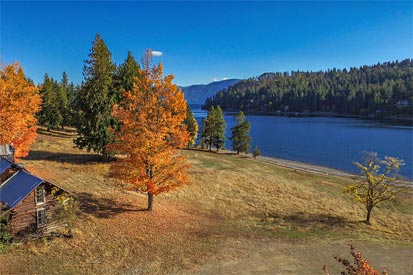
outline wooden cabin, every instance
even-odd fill
[[[71,194],[69,192],[48,181],[34,175],[25,169],[4,158],[0,158],[0,192],[1,214],[9,219],[13,236],[23,236],[29,234],[38,234],[49,233],[53,230],[59,228],[59,224],[63,226],[62,222],[53,218],[57,208],[59,206],[55,198],[63,193]],[[52,192],[53,188],[56,191]]]

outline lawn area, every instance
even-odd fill
[[[100,156],[73,148],[72,141],[76,134],[73,130],[48,132],[41,130],[29,156],[21,161],[31,172],[49,180],[75,193],[80,206],[77,217],[73,222],[74,237],[70,239],[35,240],[12,245],[6,253],[0,254],[0,274],[253,274],[323,274],[322,267],[327,264],[332,274],[337,274],[343,269],[333,258],[334,254],[349,258],[347,243],[352,243],[377,268],[386,266],[390,274],[411,274],[413,251],[413,207],[412,194],[405,194],[399,202],[386,204],[372,211],[372,226],[362,223],[365,213],[362,205],[356,204],[341,190],[354,179],[318,175],[297,171],[250,158],[192,150],[183,150],[191,164],[190,173],[192,184],[173,192],[155,197],[153,212],[142,211],[146,208],[146,195],[122,190],[118,181],[110,176],[109,164],[100,161]]]

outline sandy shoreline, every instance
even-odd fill
[[[299,171],[307,172],[322,175],[330,175],[349,178],[360,178],[359,175],[326,167],[301,162],[282,159],[271,157],[264,156],[260,156],[256,159],[266,163],[270,163],[279,166]]]
[[[340,177],[353,178],[353,179],[360,178],[360,175],[354,174],[347,172],[327,167],[296,161],[281,159],[273,157],[263,156],[258,156],[257,161],[263,162],[290,169],[299,171],[312,173],[320,175],[331,175]],[[195,150],[214,153],[232,155],[236,156],[235,151],[225,150],[221,149],[218,153],[215,150],[209,151],[205,149],[195,148],[191,148],[188,150]],[[250,154],[246,154],[242,153],[237,156],[252,158]]]

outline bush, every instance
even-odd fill
[[[7,244],[11,242],[12,238],[11,230],[10,226],[9,221],[5,216],[0,215],[0,253],[3,253],[7,248]]]
[[[366,259],[363,259],[361,252],[355,252],[355,248],[351,245],[349,245],[350,247],[350,254],[353,258],[354,262],[354,265],[348,260],[345,259],[340,257],[336,256],[334,258],[343,265],[345,266],[345,270],[340,273],[342,275],[388,275],[387,271],[383,267],[382,269],[382,273],[376,270],[372,267],[371,267]],[[328,271],[327,266],[325,265],[323,266],[323,270],[325,273],[325,275],[331,275]]]

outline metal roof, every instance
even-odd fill
[[[1,157],[0,158],[0,174],[1,174],[5,171],[12,166],[12,163],[6,159]],[[1,185],[1,181],[0,183]]]
[[[0,186],[0,201],[7,205],[9,208],[13,208],[20,202],[25,198],[37,187],[41,184],[44,180],[33,175],[23,170],[19,170],[18,172],[8,179],[5,183]]]

